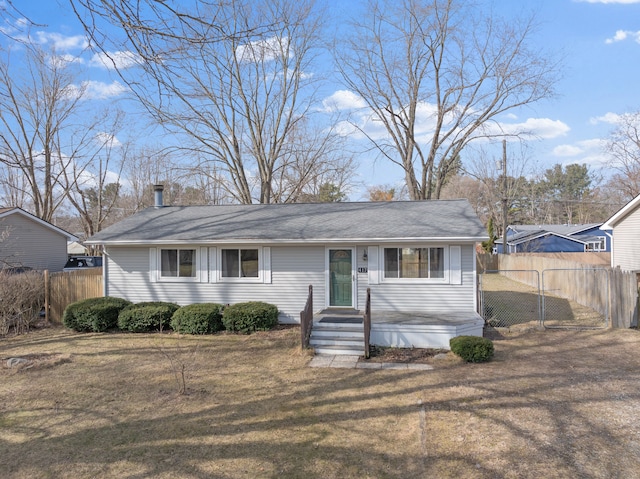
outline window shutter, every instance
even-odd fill
[[[159,276],[158,269],[158,263],[157,248],[149,248],[149,279],[151,283],[157,282],[158,274]]]
[[[462,284],[462,276],[461,253],[461,246],[450,246],[450,284]]]
[[[216,283],[218,279],[217,258],[217,247],[209,247],[208,250],[208,281],[211,283]]]
[[[201,247],[199,257],[198,282],[208,282],[208,270],[209,272],[208,263],[208,247]]]
[[[272,284],[271,263],[271,247],[263,247],[263,256],[262,260],[263,268],[263,282],[266,284]]]
[[[379,284],[379,279],[380,275],[379,268],[379,250],[378,246],[368,246],[368,279],[369,285],[375,285]]]

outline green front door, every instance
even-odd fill
[[[352,297],[353,283],[352,260],[352,250],[348,249],[336,249],[334,250],[329,250],[329,262],[330,282],[329,286],[330,292],[330,306],[340,306],[353,307]]]

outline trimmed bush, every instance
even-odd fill
[[[178,304],[167,302],[141,302],[127,307],[120,312],[117,322],[120,329],[124,331],[135,332],[145,332],[161,330],[170,328],[170,321],[175,311],[179,309]]]
[[[73,303],[67,306],[63,314],[63,323],[66,327],[79,332],[101,332],[117,328],[117,324],[119,312],[133,303],[121,298],[111,297],[99,297],[97,298],[90,298]]]
[[[172,329],[177,332],[185,334],[208,334],[223,330],[224,326],[222,322],[223,305],[215,303],[201,303],[188,305],[180,308],[174,313],[170,323]]]
[[[486,338],[475,336],[458,336],[450,339],[450,350],[467,362],[475,362],[475,363],[488,361],[493,357],[494,351],[493,342]]]
[[[262,330],[268,330],[277,325],[278,319],[278,311],[276,306],[262,302],[246,302],[232,305],[225,308],[223,313],[222,320],[225,327],[228,331],[237,332],[248,334],[253,331]]]

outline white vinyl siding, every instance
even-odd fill
[[[383,281],[378,284],[372,284],[367,280],[371,275],[371,270],[366,274],[358,274],[358,303],[363,309],[366,299],[366,290],[368,286],[371,290],[372,308],[380,310],[415,311],[439,313],[446,311],[475,311],[475,286],[473,245],[456,245],[449,247],[449,255],[455,255],[459,252],[459,268],[456,268],[456,259],[450,258],[449,282],[445,283],[413,283],[409,281],[401,283],[387,282]],[[359,259],[358,267],[362,266]],[[360,255],[361,248],[357,248]]]
[[[622,270],[640,272],[640,206],[639,206],[619,222],[613,229],[613,238],[612,265],[615,267],[620,267]]]
[[[62,271],[67,259],[67,238],[63,235],[50,228],[19,213],[13,213],[0,218],[0,234],[7,236],[0,244],[0,263],[16,267],[20,266],[32,268],[38,270],[48,270],[52,272]]]
[[[290,323],[299,322],[299,314],[307,299],[309,283],[314,286],[314,303],[316,311],[324,306],[324,246],[275,246],[263,248],[263,254],[270,254],[271,271],[268,275],[272,283],[206,282],[206,278],[199,282],[157,282],[151,285],[150,266],[150,257],[154,257],[147,248],[125,247],[108,247],[107,264],[109,275],[107,290],[109,295],[124,298],[134,302],[149,301],[171,301],[181,305],[206,302],[229,304],[248,301],[264,301],[278,306],[280,313],[280,321]],[[209,261],[218,256],[209,247]]]
[[[158,252],[150,253],[150,248],[122,247],[108,247],[106,265],[109,275],[106,291],[108,295],[122,297],[134,302],[149,301],[171,301],[183,305],[194,303],[211,302],[226,304],[248,301],[264,301],[279,306],[280,322],[297,323],[307,298],[309,284],[314,288],[314,312],[320,311],[326,305],[325,287],[326,247],[322,245],[308,246],[261,246],[263,256],[270,259],[270,282],[254,283],[214,282],[212,271],[216,271],[215,261],[219,259],[219,247],[200,247],[200,258],[205,258],[208,250],[208,281],[203,269],[200,270],[201,282],[153,282],[149,272]],[[373,251],[382,249],[384,245],[356,245],[355,249],[357,308],[364,309],[367,286],[372,290],[372,307],[379,310],[416,311],[440,313],[444,311],[474,311],[475,298],[474,287],[475,283],[473,253],[473,245],[468,244],[449,247],[450,254],[460,251],[460,268],[449,272],[450,279],[449,283],[389,283],[383,281],[373,285],[369,280],[375,266],[371,260]],[[452,258],[451,262],[454,267],[457,260]]]

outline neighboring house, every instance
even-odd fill
[[[507,249],[508,253],[527,252],[611,252],[611,230],[604,231],[601,229],[602,223],[593,223],[580,225],[511,225],[507,227]],[[495,243],[494,252],[503,254],[503,238],[499,238]]]
[[[0,208],[0,269],[10,267],[32,268],[36,270],[62,271],[67,259],[67,242],[77,240],[75,236],[19,208]]]
[[[613,231],[613,242],[611,258],[611,266],[621,268],[622,270],[640,273],[640,194],[627,204],[608,220],[603,224],[602,229]]]
[[[298,323],[308,295],[308,286],[313,285],[315,312],[328,308],[364,310],[367,288],[371,288],[371,302],[375,320],[383,311],[416,312],[424,317],[413,322],[428,323],[427,315],[437,315],[442,318],[464,317],[469,333],[482,335],[482,319],[476,312],[475,243],[487,239],[485,229],[466,200],[398,202],[233,205],[175,207],[162,205],[156,198],[158,204],[101,231],[85,243],[104,246],[105,295],[122,297],[135,302],[163,300],[184,304],[205,302],[232,303],[247,301],[264,301],[277,305],[282,323]],[[402,345],[402,333],[394,332],[379,341]]]

